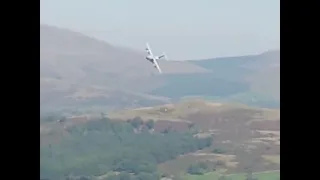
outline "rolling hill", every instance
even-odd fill
[[[187,61],[189,62],[207,69],[209,73],[177,74],[164,75],[162,78],[167,82],[162,86],[151,91],[151,94],[165,96],[178,99],[191,96],[202,97],[208,100],[211,99],[211,100],[227,102],[238,102],[261,107],[274,107],[278,108],[280,105],[280,51],[270,51],[261,54],[237,57],[229,57],[201,60]]]
[[[156,70],[144,58],[144,53],[121,47],[116,47],[102,41],[84,35],[80,33],[69,30],[46,25],[40,25],[40,78],[41,106],[43,110],[53,110],[55,106],[75,105],[88,104],[85,100],[81,101],[72,98],[72,93],[74,93],[79,89],[85,89],[89,88],[93,89],[98,86],[109,90],[104,92],[101,97],[107,96],[118,99],[131,99],[131,101],[123,104],[132,104],[132,101],[143,101],[148,104],[150,95],[143,95],[145,91],[161,86],[163,82],[153,79],[157,74]],[[186,73],[205,72],[206,70],[202,67],[185,62],[161,62],[162,69],[167,73]],[[111,99],[104,99],[104,107],[108,109],[109,105],[113,106],[114,101],[108,101]],[[152,99],[150,104],[153,104],[154,99]],[[158,99],[158,103],[164,103]],[[97,102],[91,99],[90,102]],[[134,95],[138,92],[139,96]]]
[[[164,73],[160,76],[150,63],[145,60],[143,52],[132,50],[128,48],[114,46],[99,40],[71,30],[45,25],[40,25],[40,98],[42,112],[59,111],[95,111],[108,110],[157,105],[195,96],[222,102],[239,102],[262,107],[279,107],[280,87],[280,68],[279,64],[280,51],[271,51],[260,54],[237,57],[229,57],[189,61],[159,61]],[[79,98],[76,94],[82,94]]]
[[[63,121],[46,121],[40,125],[41,143],[41,165],[43,174],[49,174],[55,172],[62,174],[63,171],[72,172],[76,174],[90,173],[100,177],[113,171],[105,167],[113,161],[107,161],[109,151],[114,147],[125,144],[126,146],[116,150],[128,155],[121,159],[127,159],[129,154],[142,155],[137,151],[122,152],[122,150],[137,144],[145,150],[153,150],[170,145],[155,146],[158,138],[168,137],[163,142],[170,142],[176,139],[174,135],[178,133],[186,133],[195,137],[213,137],[211,145],[192,152],[184,153],[174,158],[170,158],[157,164],[158,171],[162,174],[177,176],[186,175],[186,169],[191,165],[198,162],[203,162],[215,168],[212,173],[236,174],[245,172],[249,166],[253,172],[279,171],[280,167],[280,109],[257,108],[241,104],[214,103],[201,100],[189,100],[157,106],[115,111],[110,112],[102,119],[94,117],[71,117]],[[151,119],[154,123],[151,129],[147,130],[141,127],[148,124]],[[186,136],[174,143],[189,142]],[[117,132],[114,136],[108,131],[113,128]],[[165,149],[160,151],[166,154],[174,151]],[[117,123],[108,128],[107,123]],[[129,128],[128,126],[136,127],[135,131]],[[187,144],[181,145],[175,144],[179,147],[185,147]],[[136,123],[142,120],[139,127]],[[65,163],[62,159],[69,159]],[[116,125],[122,124],[122,128]],[[196,176],[193,178],[202,178]],[[131,139],[135,137],[139,139]]]
[[[117,111],[108,114],[108,117],[115,120],[125,120],[139,117],[146,122],[151,119],[155,121],[155,131],[163,131],[169,128],[174,131],[178,131],[197,130],[202,135],[213,135],[214,139],[213,146],[194,153],[181,156],[178,158],[159,165],[159,170],[165,173],[177,175],[185,170],[191,163],[200,161],[209,162],[217,160],[224,161],[225,167],[229,173],[244,172],[247,167],[252,167],[253,171],[276,170],[280,168],[280,109],[259,108],[248,106],[243,104],[225,103],[213,103],[208,101],[198,100],[186,100],[178,103],[162,105],[158,106]]]
[[[150,77],[151,73],[156,73],[155,69],[149,67],[153,67],[146,61],[143,52],[139,52],[123,47],[116,47],[94,38],[70,30],[44,25],[40,25],[40,51],[41,71],[41,75],[48,76],[58,75],[62,78],[74,78],[80,80],[87,77],[94,79],[99,75],[110,75],[141,77]],[[204,72],[205,69],[195,65],[185,62],[169,62],[163,61],[161,65],[165,73],[185,73]]]

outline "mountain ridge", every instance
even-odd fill
[[[102,108],[109,109],[114,109],[114,104],[117,98],[123,103],[116,108],[123,108],[138,107],[142,105],[154,105],[168,102],[174,99],[180,99],[186,96],[219,96],[223,99],[236,95],[236,97],[246,98],[252,96],[250,91],[263,95],[267,94],[267,98],[278,97],[278,86],[273,84],[277,81],[278,76],[271,75],[275,68],[279,68],[280,51],[261,53],[263,54],[237,57],[227,57],[193,61],[158,61],[164,73],[159,75],[150,62],[145,59],[143,52],[122,47],[114,46],[108,43],[72,30],[40,24],[40,102],[42,109],[54,109],[54,107],[61,107],[66,106],[70,107],[85,106],[90,109],[91,105],[103,103]],[[83,89],[94,89],[99,92],[99,96],[91,97],[89,93]],[[88,93],[80,100],[73,95],[80,92],[84,92]],[[266,86],[264,82],[261,83],[261,79],[265,79],[269,87],[276,87],[266,90],[258,88]],[[229,89],[229,95],[222,92]],[[173,92],[177,92],[174,96],[170,96]],[[102,86],[104,90],[97,88]],[[142,104],[132,102],[143,102]],[[234,89],[231,93],[230,89]]]

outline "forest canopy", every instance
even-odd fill
[[[40,163],[41,167],[41,178],[58,179],[62,179],[67,176],[81,176],[85,177],[100,176],[106,174],[112,174],[108,179],[116,179],[125,176],[130,179],[159,179],[160,177],[157,171],[157,164],[173,159],[182,154],[193,152],[211,145],[213,138],[198,138],[189,132],[176,132],[172,130],[164,133],[158,133],[150,130],[153,126],[152,119],[147,122],[142,122],[137,119],[126,121],[111,121],[105,117],[100,119],[91,121],[87,123],[74,126],[67,129],[65,135],[57,142],[41,146],[41,158]]]

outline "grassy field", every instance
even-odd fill
[[[261,172],[253,173],[253,177],[257,178],[259,180],[276,180],[280,179],[280,171],[267,171],[265,172]],[[218,173],[212,172],[214,173],[209,173],[202,175],[188,175],[184,177],[184,179],[189,180],[217,180],[222,176]],[[226,175],[227,179],[232,180],[245,180],[246,176],[246,174],[242,173],[244,174],[236,174]]]
[[[267,97],[261,94],[249,91],[247,92],[237,93],[226,97],[210,96],[188,96],[181,98],[184,99],[192,99],[196,98],[201,99],[208,101],[220,102],[225,103],[240,103],[245,104],[250,106],[254,106],[264,108],[279,108],[280,106],[280,101],[278,100]]]
[[[240,111],[252,111],[252,114],[250,116],[262,111],[267,113],[274,112],[278,113],[279,109],[264,109],[256,107],[250,106],[240,103],[234,103],[226,102],[222,103],[218,102],[206,101],[201,98],[197,98],[193,97],[194,98],[187,98],[175,104],[169,104],[158,106],[141,108],[126,110],[110,112],[108,113],[108,117],[112,119],[124,119],[133,118],[138,116],[144,119],[150,119],[159,120],[157,119],[166,120],[181,120],[188,121],[188,116],[195,114],[206,114],[210,113],[211,115],[215,115],[219,113],[229,114],[233,112],[239,115]]]

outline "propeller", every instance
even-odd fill
[[[166,61],[167,60],[168,61],[169,60],[168,57],[164,51],[163,54],[163,55]]]

